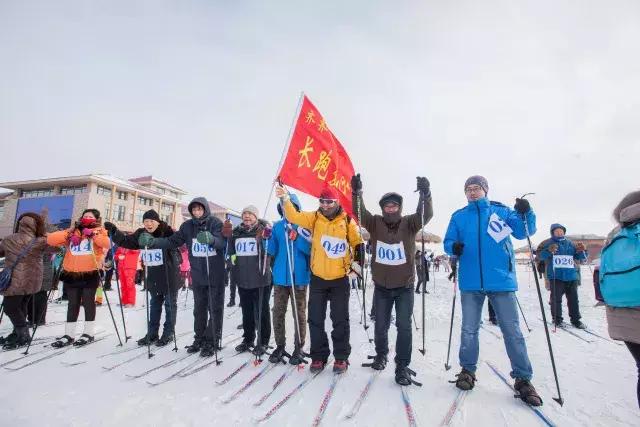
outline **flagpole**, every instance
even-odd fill
[[[274,185],[277,180],[279,171],[282,165],[287,152],[291,142],[292,136],[301,108],[304,97],[304,92],[302,91],[299,97],[299,101],[295,111],[287,138],[285,142],[283,150],[277,167],[276,172],[271,184],[271,188],[269,194],[262,216],[266,218],[268,208],[274,191],[275,185]]]

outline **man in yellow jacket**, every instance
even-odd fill
[[[346,213],[339,204],[337,191],[330,187],[321,192],[319,210],[311,212],[299,212],[291,202],[287,190],[280,186],[276,186],[276,194],[282,201],[286,219],[292,223],[310,230],[312,234],[311,255],[311,270],[310,291],[308,305],[308,319],[311,344],[310,352],[312,363],[310,368],[311,372],[318,372],[325,368],[330,352],[327,335],[324,327],[326,315],[327,302],[330,302],[330,316],[333,328],[331,335],[333,344],[333,352],[335,359],[333,371],[340,374],[347,370],[350,351],[349,298],[350,292],[348,273],[354,268],[358,268],[354,264],[363,260],[364,246],[356,224]]]

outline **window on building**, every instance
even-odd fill
[[[156,187],[156,191],[161,194],[166,194],[166,190],[164,188],[160,187]]]
[[[138,202],[140,205],[149,206],[153,206],[153,199],[147,198],[142,196],[138,196]]]
[[[0,201],[0,221],[3,217],[5,212],[5,209],[6,201]]]
[[[42,197],[51,196],[53,195],[53,188],[43,188],[45,189],[23,190],[22,189],[21,197],[26,198]]]
[[[143,217],[145,210],[140,209],[136,209],[135,214],[135,223],[137,224],[141,224],[143,221]]]
[[[66,195],[81,194],[85,192],[87,187],[85,186],[87,185],[81,185],[79,186],[64,186],[60,187],[60,194],[62,195]]]
[[[114,217],[113,219],[117,221],[125,221],[126,208],[122,205],[115,205],[114,208]]]
[[[178,197],[178,193],[173,191],[171,192],[170,193],[172,197],[177,199]]]
[[[167,212],[171,213],[174,212],[174,205],[169,203],[164,203],[164,201],[161,205],[161,209],[163,212]]]
[[[105,208],[104,219],[105,217],[108,221],[111,217],[110,215],[111,211],[111,206],[110,202],[106,202],[108,203],[105,203]]]
[[[117,191],[117,196],[118,200],[122,200],[126,201],[128,197],[128,193],[124,191]]]
[[[173,214],[167,214],[162,213],[160,216],[161,220],[167,223],[168,224],[172,224],[173,220]]]
[[[112,193],[111,189],[108,187],[98,185],[97,188],[97,194],[105,196],[110,197]]]

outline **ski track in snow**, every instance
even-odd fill
[[[142,357],[109,372],[103,372],[102,366],[113,365],[135,355],[136,351],[100,358],[96,357],[119,349],[115,334],[75,354],[53,358],[15,372],[0,368],[2,383],[0,396],[6,404],[0,406],[1,424],[39,427],[43,425],[66,426],[193,426],[207,424],[211,421],[237,426],[253,426],[254,418],[262,415],[309,374],[308,367],[293,372],[262,405],[254,408],[253,403],[270,390],[285,368],[271,369],[235,400],[225,405],[219,400],[242,386],[264,366],[251,363],[226,384],[218,387],[214,381],[226,376],[246,359],[242,356],[232,357],[236,340],[219,353],[223,361],[220,366],[212,365],[196,374],[151,387],[144,380],[161,380],[200,357],[196,355],[136,379],[127,377],[186,355],[185,346],[192,342],[192,333],[178,337],[178,353],[172,352],[172,344],[161,350],[153,346],[154,358]],[[558,426],[639,426],[640,418],[635,393],[637,373],[633,360],[625,347],[573,330],[593,342],[584,342],[562,331],[550,331],[564,403],[562,408],[551,399],[557,396],[532,272],[519,265],[519,299],[532,330],[529,334],[521,321],[534,371],[533,382],[544,401],[543,412]],[[458,393],[455,385],[448,383],[460,369],[457,361],[460,331],[460,297],[457,302],[452,341],[450,372],[444,369],[453,288],[443,272],[437,272],[435,293],[429,281],[430,294],[426,296],[426,357],[419,353],[422,331],[413,329],[414,338],[412,366],[424,387],[409,386],[408,393],[419,426],[438,426]],[[408,424],[400,388],[395,384],[393,359],[374,382],[357,415],[351,419],[344,419],[371,375],[371,369],[360,366],[373,351],[360,321],[361,310],[356,295],[351,295],[351,354],[349,370],[338,383],[324,415],[321,425],[372,426],[404,426]],[[486,306],[483,311],[484,326],[479,330],[480,346],[476,387],[469,393],[451,420],[450,426],[539,426],[543,424],[537,416],[509,391],[484,362],[488,360],[508,375],[510,368],[498,327],[489,324]],[[311,425],[332,377],[330,366],[261,425],[282,427]],[[583,321],[596,333],[608,337],[604,307],[596,307],[588,267],[583,268],[583,284],[579,291]],[[138,307],[125,310],[128,331],[132,338],[123,348],[132,348],[145,331],[144,293],[138,292]],[[241,321],[241,310],[225,307],[224,341],[231,341],[243,332],[235,328]],[[191,292],[187,308],[183,297],[179,299],[177,331],[190,331],[193,323]],[[107,306],[103,305],[98,310],[99,331],[114,332]],[[51,304],[47,320],[52,323],[65,320],[66,304]],[[42,329],[36,336],[63,335],[64,325],[56,324]],[[416,295],[414,307],[417,323],[421,326],[421,295]],[[0,353],[0,365],[19,356],[18,352]],[[390,354],[394,354],[395,330],[393,324],[389,332]],[[292,346],[292,322],[287,316],[288,351]],[[114,306],[114,314],[123,337],[119,307]],[[370,308],[373,288],[367,287],[367,313]],[[543,299],[549,319],[548,293],[542,288]],[[63,361],[87,361],[72,367],[61,365]],[[19,365],[39,356],[34,355],[13,363]],[[374,324],[368,321],[369,335],[373,339]],[[117,301],[117,292],[110,291],[111,302]],[[327,314],[327,332],[332,328]],[[78,336],[82,329],[82,319],[78,326]],[[203,359],[199,366],[213,359]]]

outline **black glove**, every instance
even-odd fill
[[[460,242],[455,242],[452,247],[452,251],[455,256],[459,257],[462,255],[464,247],[464,243]]]
[[[450,281],[454,280],[457,274],[457,262],[455,262],[451,264],[451,272],[449,276],[448,275],[448,280]]]
[[[107,231],[110,234],[108,235],[113,235],[117,230],[117,229],[116,225],[110,222],[105,222],[103,226]]]
[[[514,206],[514,210],[521,214],[526,214],[531,209],[529,201],[525,199],[516,198],[516,202]]]
[[[425,177],[417,177],[417,189],[421,194],[426,196],[430,194],[430,184],[427,178]]]
[[[362,189],[362,182],[360,176],[360,174],[357,174],[351,177],[351,185],[352,193],[357,194],[361,193]]]

